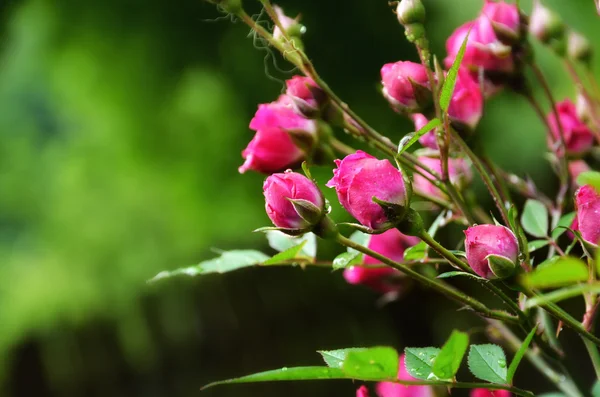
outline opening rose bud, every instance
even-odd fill
[[[483,114],[484,100],[482,92],[479,84],[465,68],[459,70],[453,93],[448,110],[448,114],[453,125],[457,130],[470,132],[474,131],[480,120]]]
[[[539,0],[535,0],[529,23],[529,32],[539,40],[544,43],[548,43],[552,40],[558,40],[563,39],[565,27],[560,17],[554,12],[542,4]]]
[[[356,397],[370,397],[369,392],[367,387],[363,385],[358,390],[357,388]]]
[[[430,87],[426,69],[420,64],[407,61],[400,61],[398,62],[385,64],[381,69],[381,75],[383,87],[382,92],[394,110],[401,113],[413,113],[421,111],[429,107],[432,100]]]
[[[503,1],[496,1],[486,0],[485,4],[481,12],[480,18],[488,20],[498,39],[504,43],[511,44],[517,42],[521,35],[521,19],[518,7],[514,4],[510,4]]]
[[[301,36],[305,33],[306,27],[299,23],[299,17],[293,18],[287,16],[281,7],[275,5],[273,7],[274,9],[280,24],[283,29],[288,36],[292,40],[294,45],[298,48],[303,49],[303,45],[301,40]],[[282,31],[279,26],[275,26],[273,33],[273,37],[277,40],[284,40],[284,35]]]
[[[574,186],[577,186],[577,179],[581,173],[586,172],[591,170],[588,164],[583,160],[575,160],[568,163],[568,169],[571,180]]]
[[[384,293],[396,290],[398,287],[389,283],[389,277],[402,274],[391,267],[368,267],[368,265],[381,265],[381,261],[369,256],[365,256],[364,261],[364,266],[353,266],[344,270],[344,277],[349,284],[363,284],[379,292]],[[381,234],[371,235],[368,242],[367,247],[372,250],[393,260],[399,262],[403,261],[404,252],[408,248],[415,245],[419,242],[418,238],[407,236],[401,233],[396,229],[391,229]]]
[[[245,161],[239,169],[240,174],[250,170],[264,173],[278,172],[299,165],[305,158],[307,153],[315,143],[317,134],[317,123],[313,120],[308,120],[295,112],[290,98],[283,94],[277,101],[267,104],[261,104],[250,124],[250,128],[257,132],[242,154]]]
[[[590,185],[584,185],[575,193],[575,201],[577,212],[577,229],[581,234],[582,238],[587,242],[591,244],[597,245],[600,240],[600,196],[596,190]]]
[[[594,145],[594,137],[592,132],[588,126],[578,117],[576,107],[571,100],[567,99],[557,104],[557,109],[560,123],[562,127],[565,144],[567,151],[573,153],[585,153]],[[551,149],[560,136],[560,132],[557,120],[552,110],[547,117],[551,129],[552,139],[547,140]]]
[[[307,230],[318,223],[324,214],[324,200],[318,187],[309,179],[303,175],[288,170],[284,173],[278,173],[270,176],[264,181],[263,189],[266,203],[265,206],[267,214],[275,226],[287,229]]]
[[[286,81],[287,90],[286,91],[286,95],[291,99],[296,111],[300,114],[308,118],[317,118],[320,110],[327,98],[325,93],[316,84],[311,78],[302,76],[295,76]]]
[[[519,251],[517,238],[510,229],[503,226],[491,225],[477,225],[466,229],[465,234],[466,238],[465,243],[467,261],[469,265],[478,275],[487,279],[494,278],[501,278],[505,277],[510,273],[508,268],[512,267],[513,271],[516,266]]]
[[[574,60],[579,61],[584,63],[588,63],[591,61],[593,50],[590,43],[587,38],[580,34],[571,30],[568,35],[567,48],[567,52],[570,58]]]
[[[398,206],[407,207],[409,199],[404,182],[402,173],[387,160],[380,160],[360,150],[355,153],[347,156],[342,160],[334,160],[337,167],[333,172],[335,176],[327,183],[328,187],[335,188],[339,201],[346,210],[363,225],[374,230],[383,226],[388,220],[382,207],[373,201],[373,198]]]

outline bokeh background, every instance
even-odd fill
[[[382,305],[376,294],[364,288],[346,286],[340,274],[323,269],[247,269],[225,275],[173,279],[149,285],[146,281],[160,271],[193,264],[216,255],[210,249],[255,248],[269,251],[264,237],[250,232],[269,223],[262,208],[261,174],[238,175],[241,151],[253,135],[247,127],[258,103],[271,101],[281,92],[286,74],[274,66],[272,54],[254,43],[245,24],[222,17],[213,6],[200,0],[128,0],[82,1],[6,0],[1,3],[0,118],[0,396],[170,396],[195,396],[206,382],[283,366],[320,364],[315,350],[388,344],[398,348],[441,344],[453,327],[470,330],[474,340],[484,340],[481,321],[441,297],[413,287],[402,300]],[[280,0],[290,15],[301,13],[306,28],[305,45],[318,70],[340,96],[374,126],[396,140],[413,127],[389,109],[377,90],[379,68],[383,63],[416,58],[386,0],[312,1]],[[552,189],[554,181],[544,157],[544,129],[522,99],[505,92],[490,101],[479,130],[494,158],[508,170],[529,175],[544,189]],[[210,396],[352,396],[356,386],[349,382],[335,381],[222,387],[201,393]],[[427,31],[434,51],[444,57],[444,40],[456,26],[477,15],[481,0],[424,0],[428,12]],[[559,11],[567,23],[588,36],[597,48],[600,26],[592,0],[547,0],[546,4]],[[558,97],[574,95],[558,60],[547,50],[536,47],[538,58]],[[578,340],[566,330],[562,337],[575,353],[571,358],[575,377],[590,384],[592,376]],[[515,381],[538,392],[551,389],[526,363]],[[331,258],[340,249],[324,244],[320,255]],[[258,1],[245,0],[250,12],[259,12]],[[331,170],[315,170],[324,182]],[[278,57],[280,69],[290,68]],[[532,2],[523,0],[526,11]]]

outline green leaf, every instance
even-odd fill
[[[517,369],[529,346],[537,330],[539,324],[536,325],[530,332],[519,348],[514,357],[508,369],[507,373],[506,380],[508,384],[512,384],[512,381]]]
[[[491,344],[486,344],[482,345],[471,345],[468,357],[468,365],[470,370],[476,378],[498,384],[506,384],[507,373],[506,362],[506,357],[504,352],[501,347]]]
[[[356,231],[350,235],[349,239],[354,242],[361,245],[366,246],[368,246],[371,236],[370,234],[364,233],[360,231]],[[352,248],[348,247],[347,250],[349,252],[357,253],[360,252]]]
[[[562,234],[566,232],[567,228],[571,226],[576,215],[576,212],[572,212],[562,216],[559,220],[557,226],[552,232],[551,237],[555,240],[559,238]]]
[[[171,271],[162,271],[149,281],[152,282],[162,279],[180,275],[194,276],[215,273],[225,273],[243,268],[257,265],[269,259],[269,256],[261,252],[254,250],[234,250],[222,252],[219,257],[204,261],[197,265],[178,269]]]
[[[588,280],[588,271],[584,262],[577,258],[565,256],[554,260],[548,261],[536,268],[533,272],[524,274],[521,279],[523,284],[530,288],[548,288],[564,286]]]
[[[427,124],[417,131],[404,137],[403,138],[398,146],[398,155],[401,155],[405,151],[411,146],[418,141],[419,138],[431,130],[441,125],[441,121],[435,117],[434,119],[430,120]]]
[[[360,265],[363,261],[363,254],[356,252],[344,252],[337,256],[333,261],[333,269],[338,270],[336,269],[341,269],[356,265]]]
[[[530,253],[535,251],[548,245],[550,241],[546,240],[535,240],[528,243],[528,249]]]
[[[486,280],[486,279],[473,274],[468,273],[461,271],[451,271],[440,274],[436,277],[440,279],[455,277],[458,276],[466,276],[481,280]]]
[[[428,347],[423,348],[405,348],[405,364],[407,372],[413,377],[418,379],[425,380],[435,379],[435,375],[433,373],[433,364],[437,356],[440,352],[440,348]]]
[[[426,255],[427,245],[422,241],[404,251],[404,261],[419,261],[424,259]]]
[[[548,212],[546,207],[539,201],[530,199],[526,201],[521,219],[521,223],[524,230],[531,235],[540,238],[546,237],[548,230]]]
[[[600,193],[600,172],[594,171],[586,171],[579,174],[577,178],[577,183],[580,185],[591,185],[596,191]]]
[[[470,33],[470,28],[469,31],[465,37],[453,63],[447,74],[441,90],[440,99],[440,106],[444,112],[447,112],[454,90],[459,69],[461,63],[465,53],[467,43]]]
[[[491,269],[495,276],[501,279],[506,278],[512,275],[515,271],[516,265],[512,260],[503,256],[499,255],[489,254],[486,258]]]
[[[280,252],[285,251],[293,247],[303,244],[302,255],[307,257],[314,258],[316,255],[316,236],[312,233],[307,233],[298,237],[290,236],[278,230],[271,230],[266,232],[266,236],[270,247]]]
[[[469,343],[469,337],[465,332],[453,331],[451,335],[444,345],[434,361],[432,369],[434,374],[441,379],[451,379],[454,377],[458,370],[465,354]]]
[[[600,380],[599,380],[594,383],[594,384],[591,391],[592,397],[600,397]]]
[[[344,360],[345,360],[349,352],[354,351],[362,351],[367,350],[364,348],[345,348],[347,349],[342,349],[327,351],[317,351],[322,357],[328,367],[342,369]]]
[[[215,386],[227,384],[250,383],[274,381],[314,380],[333,379],[347,379],[348,377],[341,369],[318,366],[312,367],[296,367],[288,368],[286,367],[279,369],[262,372],[246,376],[214,382],[202,387],[202,390]]]
[[[290,248],[275,255],[271,258],[267,260],[262,263],[264,265],[271,265],[297,261],[298,260],[313,260],[305,256],[299,255],[303,249],[303,247],[309,242],[305,240],[298,245],[290,247]]]
[[[600,283],[594,283],[592,284],[580,284],[559,289],[542,295],[538,295],[527,300],[525,304],[525,309],[529,309],[541,305],[553,302],[555,303],[564,300],[578,296],[589,292],[600,293]]]
[[[349,351],[343,363],[343,370],[348,377],[375,381],[390,380],[397,379],[399,366],[399,356],[395,349],[388,347],[375,347],[362,350],[355,350]]]

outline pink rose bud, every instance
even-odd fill
[[[357,388],[356,397],[369,397],[369,392],[366,386],[362,385],[358,390]]]
[[[428,106],[431,102],[431,93],[426,69],[420,64],[408,61],[400,61],[398,62],[385,64],[381,69],[381,74],[383,87],[382,91],[384,96],[395,110],[402,113],[413,113]]]
[[[425,147],[438,150],[437,140],[435,134],[435,130],[430,130],[419,138],[419,142]],[[418,131],[426,125],[430,121],[422,114],[417,113],[410,115],[413,121],[415,126],[415,131]]]
[[[326,95],[311,78],[302,76],[295,76],[286,81],[287,91],[286,89],[286,94],[292,101],[295,109],[299,114],[306,117],[315,118],[318,116],[319,109],[323,104],[326,99]]]
[[[560,40],[564,35],[565,28],[560,16],[545,6],[538,0],[534,0],[534,4],[529,23],[529,32],[539,40],[544,43],[548,43],[553,39]]]
[[[308,229],[319,221],[323,214],[324,208],[324,200],[318,187],[309,179],[303,175],[289,170],[284,173],[279,173],[269,176],[264,183],[263,188],[266,204],[265,206],[267,214],[275,226],[287,229]]]
[[[579,230],[584,240],[589,243],[597,245],[600,240],[600,196],[592,186],[588,185],[584,185],[576,192],[575,201],[577,212],[577,230]]]
[[[273,6],[278,19],[284,31],[290,36],[300,37],[305,31],[305,27],[298,22],[299,18],[298,17],[294,18],[289,17],[284,13],[282,8],[278,6]],[[282,40],[284,36],[281,30],[278,26],[275,26],[273,33],[273,37],[278,40]]]
[[[568,169],[569,173],[574,185],[578,185],[576,181],[578,177],[582,172],[586,172],[591,170],[591,169],[587,163],[583,160],[573,160],[575,161],[570,161],[568,164]]]
[[[516,264],[518,257],[519,250],[517,238],[510,229],[503,226],[489,225],[477,225],[466,229],[465,234],[466,238],[465,243],[467,261],[469,265],[478,275],[487,279],[505,276],[495,274],[492,255],[499,259],[504,259],[508,263]]]
[[[375,290],[382,293],[386,293],[397,289],[398,288],[388,282],[390,277],[401,273],[390,267],[353,266],[344,270],[344,277],[349,284],[361,284],[366,285]],[[368,248],[397,262],[402,262],[405,250],[415,245],[419,242],[419,238],[404,235],[396,229],[391,229],[381,234],[371,235],[367,246]],[[369,256],[365,256],[364,261],[364,265],[381,265],[381,261]]]
[[[406,386],[391,382],[381,382],[376,385],[376,390],[379,397],[434,397],[435,395],[432,387],[428,386]],[[415,381],[416,379],[410,375],[406,369],[405,362],[405,355],[401,354],[399,362],[399,366],[398,379],[406,381]]]
[[[448,114],[454,126],[459,130],[474,130],[482,117],[484,104],[484,98],[478,83],[464,68],[460,68],[453,93],[448,110]]]
[[[472,389],[470,393],[470,397],[511,397],[511,393],[509,391],[505,390],[491,390],[482,388],[478,388],[476,389]]]
[[[568,35],[567,50],[568,56],[574,60],[579,61],[584,63],[588,63],[591,61],[593,50],[590,43],[588,39],[582,35],[574,31],[570,31]]]
[[[387,160],[380,160],[360,150],[355,153],[347,156],[342,160],[334,160],[338,168],[333,170],[334,176],[327,184],[328,187],[335,188],[339,201],[346,210],[363,225],[373,229],[378,229],[386,222],[387,218],[381,206],[373,201],[373,197],[386,202],[403,206],[407,206],[409,198],[406,191],[402,173]]]
[[[564,139],[567,150],[572,153],[583,153],[588,151],[593,145],[594,141],[594,137],[592,132],[586,124],[578,117],[576,108],[571,100],[567,99],[557,104],[557,110],[559,115],[559,119],[562,126]],[[551,130],[553,141],[549,140],[550,147],[556,147],[555,143],[558,139],[560,134],[557,121],[553,111],[550,111],[547,117]]]
[[[250,124],[250,128],[256,131],[256,134],[242,154],[245,161],[243,165],[239,167],[239,172],[244,174],[248,169],[263,173],[271,173],[281,171],[299,164],[305,159],[307,150],[313,145],[316,139],[317,126],[315,121],[307,119],[299,115],[294,111],[291,100],[286,96],[281,96],[275,103],[261,104]],[[304,144],[305,148],[297,147],[300,142]]]
[[[451,182],[459,187],[459,189],[462,188],[470,182],[472,178],[472,173],[470,164],[465,158],[449,158],[448,165],[449,177]],[[415,191],[431,196],[442,198],[446,198],[445,194],[422,175],[415,173],[413,177],[413,187]],[[440,158],[436,158],[423,156],[418,158],[419,162],[420,162],[432,171],[441,175],[442,171],[442,166]]]
[[[521,35],[521,19],[518,7],[514,4],[509,4],[503,1],[496,1],[486,0],[480,18],[488,20],[499,40],[508,43],[512,43],[518,40]]]
[[[451,67],[470,29],[470,32],[461,66],[473,73],[477,73],[481,67],[486,71],[509,73],[514,71],[514,62],[510,47],[503,45],[498,39],[489,20],[483,16],[474,21],[468,22],[456,29],[446,42],[446,49],[448,54],[444,61],[445,66],[449,68]]]

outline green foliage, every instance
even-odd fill
[[[600,193],[600,172],[594,171],[586,171],[579,174],[577,178],[577,183],[580,185],[591,185],[596,191]]]
[[[554,240],[558,239],[562,234],[566,232],[567,228],[570,227],[576,215],[576,212],[570,212],[572,213],[565,214],[560,218],[556,228],[552,231],[551,236]]]
[[[441,125],[441,121],[435,117],[434,119],[430,120],[427,124],[417,131],[415,133],[409,134],[403,138],[400,142],[398,146],[398,155],[400,155],[418,141],[420,137],[424,135],[431,130]]]
[[[290,248],[298,246],[302,244],[302,248],[301,253],[308,257],[314,258],[317,253],[317,237],[312,233],[305,233],[304,235],[297,237],[289,236],[282,232],[275,230],[270,230],[265,233],[270,247],[280,252],[288,250]]]
[[[345,252],[340,254],[334,258],[333,263],[333,268],[337,270],[337,269],[341,269],[346,268],[351,266],[360,265],[363,261],[363,254],[356,252]]]
[[[533,338],[534,337],[538,327],[537,323],[536,326],[532,329],[515,354],[511,362],[507,372],[506,379],[508,384],[512,384],[513,378],[522,359],[526,353]]]
[[[364,233],[360,231],[355,231],[355,232],[351,234],[349,238],[354,242],[364,246],[368,246],[371,236],[368,234]],[[346,251],[351,252],[358,253],[358,251],[357,251],[352,248],[348,247]]]
[[[395,349],[388,347],[376,347],[362,350],[349,350],[343,363],[343,370],[349,377],[361,379],[384,380],[396,379],[398,374],[399,362],[398,354]]]
[[[364,351],[366,348],[345,348],[347,349],[342,349],[327,351],[317,351],[321,355],[328,367],[335,368],[343,368],[343,363],[347,356],[349,352],[354,351]]]
[[[459,69],[463,58],[465,53],[466,47],[470,33],[470,29],[464,39],[453,63],[447,74],[442,87],[439,101],[441,109],[445,112],[447,112],[454,90]]]
[[[538,266],[533,272],[525,274],[521,277],[522,283],[529,288],[547,288],[558,287],[572,284],[577,282],[586,281],[588,277],[588,271],[586,266],[579,258],[568,257],[557,257]]]
[[[530,199],[526,201],[521,219],[521,223],[524,230],[528,233],[539,238],[546,237],[548,232],[548,212],[546,206],[539,201]]]
[[[271,370],[237,378],[210,383],[201,389],[204,389],[220,385],[242,383],[251,383],[275,381],[313,380],[334,379],[344,379],[348,378],[342,370],[337,368],[313,366],[314,367],[293,367],[289,368],[285,367],[275,370]]]
[[[530,253],[535,252],[535,251],[548,245],[550,241],[546,240],[533,240],[535,241],[530,241],[528,244],[528,249]],[[561,229],[557,229],[555,230],[559,230]]]
[[[281,252],[266,260],[261,264],[266,265],[272,265],[286,263],[290,262],[295,263],[301,260],[312,260],[312,258],[308,258],[303,254],[304,248],[307,245],[308,241],[304,240],[299,245],[293,246]]]
[[[465,354],[469,343],[469,337],[465,332],[453,331],[451,335],[438,354],[433,364],[432,371],[439,379],[450,379],[454,377],[458,370]]]
[[[439,348],[429,347],[423,348],[405,348],[405,365],[409,374],[415,378],[426,380],[431,379],[433,374],[433,365],[436,358],[441,351]]]
[[[503,384],[507,384],[507,367],[505,354],[501,347],[493,344],[485,344],[483,345],[471,345],[468,357],[468,366],[473,375],[478,378],[492,383]]]
[[[403,257],[405,261],[419,261],[425,259],[426,253],[428,247],[425,242],[421,241],[420,242],[404,251]]]
[[[525,308],[527,309],[553,302],[555,303],[564,300],[578,296],[589,292],[600,293],[600,283],[595,283],[591,284],[580,284],[559,289],[553,291],[548,293],[538,295],[526,301]]]
[[[464,276],[469,277],[480,280],[487,281],[486,279],[476,275],[462,271],[448,271],[450,272],[441,273],[436,277],[440,279],[449,278],[460,276]]]
[[[600,397],[600,380],[597,380],[594,384],[592,388],[591,393],[592,397]]]

